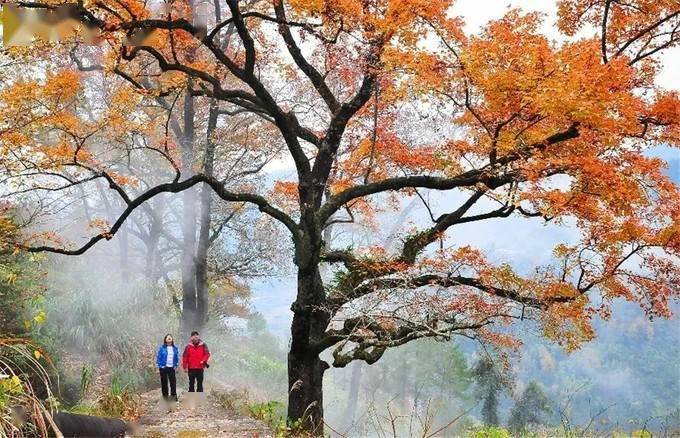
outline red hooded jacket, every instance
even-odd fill
[[[203,369],[205,365],[210,357],[210,353],[207,344],[199,340],[199,343],[195,345],[191,342],[185,347],[182,358],[182,365],[183,369]]]

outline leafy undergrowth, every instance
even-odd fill
[[[121,385],[115,378],[111,383],[110,387],[105,389],[98,395],[94,401],[82,401],[66,409],[69,412],[90,415],[120,418],[127,420],[134,420],[138,418],[140,414],[140,398],[129,387]]]
[[[510,432],[504,428],[494,427],[485,427],[476,430],[470,431],[472,436],[475,438],[510,438],[511,436]]]
[[[283,403],[276,401],[271,401],[263,403],[255,403],[248,406],[248,410],[251,416],[264,422],[270,426],[277,436],[285,436],[290,434],[294,434],[294,430],[287,424],[285,406]]]
[[[122,387],[115,381],[113,381],[110,390],[101,394],[96,401],[97,408],[104,414],[108,416],[119,417],[128,420],[139,418],[139,397],[126,387]]]

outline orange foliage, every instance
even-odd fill
[[[576,225],[581,233],[580,242],[556,247],[553,262],[526,276],[512,270],[512,259],[494,265],[477,249],[465,247],[429,253],[422,248],[415,261],[371,247],[358,252],[357,268],[407,279],[434,272],[476,280],[446,287],[448,295],[419,297],[410,304],[456,314],[471,323],[484,324],[492,318],[508,325],[529,302],[537,311],[544,334],[571,349],[595,336],[590,323],[593,315],[608,316],[610,301],[619,297],[639,303],[649,316],[670,316],[669,302],[680,295],[680,190],[663,172],[664,162],[645,153],[651,145],[680,146],[680,98],[677,90],[664,90],[655,82],[661,67],[655,54],[676,45],[680,10],[677,0],[559,0],[559,30],[566,41],[559,44],[540,32],[544,17],[512,10],[474,35],[464,34],[462,18],[450,16],[452,0],[290,0],[283,3],[294,39],[303,43],[306,68],[294,63],[276,28],[273,7],[283,0],[250,2],[245,27],[251,34],[249,43],[210,47],[186,29],[156,29],[142,48],[125,45],[126,27],[136,20],[155,17],[141,0],[86,2],[86,6],[104,19],[103,37],[111,47],[102,49],[104,79],[118,75],[151,83],[153,91],[118,84],[94,119],[83,116],[82,76],[66,69],[53,69],[43,81],[17,80],[0,90],[0,146],[3,157],[15,152],[45,171],[60,171],[74,161],[92,169],[111,171],[111,178],[124,186],[136,182],[106,167],[103,150],[94,146],[96,139],[113,146],[129,145],[132,135],[142,135],[178,165],[177,149],[158,114],[141,107],[155,97],[188,87],[196,94],[212,96],[259,115],[280,130],[258,125],[258,136],[275,142],[282,132],[291,144],[297,142],[298,177],[329,151],[329,175],[317,174],[301,187],[320,187],[327,200],[358,186],[415,174],[449,179],[478,170],[482,176],[467,187],[501,203],[507,214],[516,214]],[[377,214],[400,208],[400,196],[416,194],[408,185],[381,196],[351,198],[330,221],[345,213],[377,225]],[[273,204],[297,219],[305,208],[298,181],[276,181],[269,194]],[[369,96],[345,126],[330,128],[328,123],[346,108],[366,76],[376,79]],[[516,341],[486,326],[477,331],[480,337],[501,347],[516,348]],[[175,20],[191,16],[188,1],[173,1],[169,16]],[[438,230],[426,244],[445,239],[446,230]],[[587,295],[597,292],[603,302],[594,306]],[[255,73],[250,78],[244,68],[252,60]],[[337,145],[324,143],[340,131]],[[320,77],[322,84],[310,84],[308,76]],[[379,325],[389,329],[393,323],[382,318]],[[158,69],[156,54],[167,64]],[[246,53],[245,46],[252,45],[254,53]],[[445,204],[446,214],[456,208]]]

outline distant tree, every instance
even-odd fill
[[[435,399],[447,402],[453,402],[465,400],[468,390],[472,383],[471,374],[463,353],[454,341],[441,342],[430,339],[425,339],[410,345],[393,351],[388,357],[389,364],[384,365],[385,377],[382,381],[386,388],[399,388],[399,393],[404,397],[404,401],[413,400],[420,402],[425,402],[430,399]],[[372,372],[368,371],[370,377]]]
[[[437,397],[447,400],[462,400],[466,397],[466,393],[472,383],[469,369],[464,354],[455,342],[440,342],[428,339],[416,343],[411,353],[414,357],[414,385],[420,385],[425,392],[424,397]],[[422,360],[428,358],[427,362]]]
[[[253,312],[249,317],[247,323],[247,331],[249,335],[255,337],[260,335],[266,332],[267,329],[265,317],[259,312]]]
[[[529,425],[540,425],[545,423],[544,415],[552,413],[551,401],[545,394],[539,385],[536,381],[531,381],[525,389],[522,395],[513,407],[508,424],[509,429],[515,432],[524,431]]]
[[[477,393],[484,401],[482,409],[482,418],[485,425],[490,426],[496,426],[500,424],[498,413],[498,399],[500,394],[507,385],[507,381],[503,377],[491,358],[487,356],[482,356],[473,368],[472,373],[477,385]]]

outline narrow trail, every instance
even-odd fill
[[[244,437],[253,438],[268,438],[274,436],[271,430],[264,422],[245,416],[241,413],[231,411],[220,405],[209,393],[211,385],[207,385],[205,401],[193,406],[188,400],[185,390],[178,389],[179,403],[172,403],[170,412],[159,402],[160,396],[160,390],[150,391],[141,395],[141,416],[138,421],[138,432],[133,436],[141,438],[159,438],[163,437],[190,438]]]

